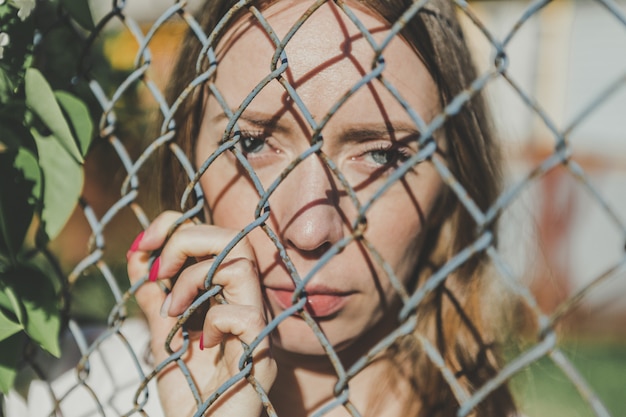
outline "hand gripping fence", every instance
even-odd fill
[[[352,416],[368,415],[349,401],[350,380],[399,339],[415,332],[420,305],[445,283],[446,278],[478,253],[485,253],[495,267],[499,280],[523,304],[537,327],[521,351],[506,359],[502,368],[484,384],[468,391],[445,361],[439,349],[425,334],[415,333],[420,347],[445,380],[459,405],[456,416],[472,416],[476,407],[490,394],[540,360],[550,359],[559,378],[569,379],[593,416],[602,417],[613,415],[559,344],[556,328],[564,316],[579,306],[584,297],[611,279],[624,276],[626,256],[623,249],[619,260],[559,304],[552,312],[543,311],[533,293],[497,248],[489,226],[537,181],[558,167],[564,169],[599,207],[626,243],[625,209],[610,202],[574,157],[569,135],[626,84],[626,68],[619,78],[600,85],[601,92],[566,127],[559,127],[534,96],[523,89],[510,74],[510,63],[507,48],[522,28],[552,2],[547,0],[527,2],[524,12],[503,38],[494,35],[466,1],[451,0],[459,16],[481,34],[491,48],[493,65],[481,73],[427,123],[405,99],[398,87],[385,76],[385,49],[415,15],[425,11],[436,14],[428,0],[415,0],[392,26],[385,39],[375,39],[354,13],[350,2],[334,1],[338,9],[351,21],[371,47],[375,57],[366,73],[317,121],[284,74],[290,66],[286,46],[304,23],[328,0],[311,1],[309,9],[283,38],[279,38],[254,0],[241,0],[221,19],[212,33],[205,33],[185,1],[175,2],[146,29],[126,12],[131,2],[115,1],[90,33],[75,32],[83,41],[83,60],[74,75],[87,83],[100,108],[96,153],[104,147],[119,159],[123,172],[119,199],[103,210],[96,210],[86,198],[81,201],[82,215],[91,229],[88,255],[77,263],[67,278],[67,293],[90,270],[111,294],[115,302],[104,325],[88,326],[69,314],[65,319],[64,352],[64,382],[55,381],[59,375],[51,375],[34,352],[25,353],[24,365],[44,386],[46,410],[35,415],[74,415],[78,401],[86,411],[79,415],[119,416],[160,415],[155,383],[165,369],[173,366],[184,375],[195,402],[195,416],[200,416],[232,386],[243,380],[252,386],[261,399],[268,417],[277,415],[266,392],[252,373],[254,351],[289,316],[297,315],[310,326],[337,374],[333,400],[321,406],[313,415],[322,416],[339,407]],[[110,249],[106,233],[116,218],[131,212],[143,229],[149,226],[152,216],[139,194],[151,184],[140,174],[162,152],[169,152],[187,176],[186,188],[179,203],[183,213],[169,233],[184,223],[202,216],[205,202],[199,180],[220,154],[232,153],[254,186],[259,197],[253,220],[217,255],[204,283],[205,289],[178,319],[164,346],[169,356],[158,364],[146,354],[147,336],[133,341],[134,327],[141,326],[129,311],[136,290],[149,284],[147,275],[125,290],[126,277],[106,254]],[[226,303],[219,286],[212,283],[213,276],[231,250],[251,232],[260,227],[274,244],[295,285],[291,307],[271,319],[261,333],[248,345],[244,344],[238,372],[207,395],[196,384],[184,358],[191,342],[188,321],[206,303]],[[540,120],[552,135],[552,151],[519,180],[507,184],[499,198],[483,211],[446,165],[433,135],[495,79],[504,80],[534,116]],[[414,166],[428,160],[476,224],[475,241],[454,255],[413,291],[408,290],[374,245],[365,237],[371,205]],[[330,260],[355,240],[360,242],[384,271],[401,300],[400,325],[347,368],[307,308],[305,286]],[[368,199],[362,201],[337,165],[322,152],[324,128],[345,102],[364,86],[374,81],[384,86],[406,112],[420,133],[418,150],[387,177],[381,187]],[[332,245],[305,276],[297,271],[279,235],[266,222],[271,214],[270,197],[299,163],[316,154],[337,179],[358,213],[351,225],[351,233]],[[309,126],[311,146],[295,158],[272,183],[265,188],[240,148],[239,118],[257,95],[271,82],[278,82]],[[219,65],[215,49],[218,38],[242,13],[256,19],[276,48],[267,74],[233,112],[211,80]],[[152,78],[153,45],[160,30],[170,21],[183,22],[202,45],[195,69],[196,77],[171,103]],[[196,168],[186,153],[174,140],[178,128],[173,116],[186,101],[203,92],[213,95],[229,119],[218,148]],[[111,82],[97,78],[86,64],[87,58],[108,26],[117,23],[138,45],[131,71],[112,89],[104,85]],[[125,119],[119,109],[120,102],[139,88],[154,101],[161,120],[153,140],[134,143],[124,128]],[[596,4],[626,28],[625,4],[609,0],[596,0]],[[174,347],[171,340],[182,333],[182,345]],[[114,362],[124,362],[121,381]]]

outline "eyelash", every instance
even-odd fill
[[[238,131],[233,133],[232,137],[239,135],[239,141],[237,145],[243,154],[246,156],[250,154],[258,153],[262,148],[255,152],[254,153],[254,149],[258,149],[256,147],[252,149],[245,149],[246,140],[251,140],[254,145],[259,146],[265,146],[267,137],[265,133],[261,131]]]
[[[396,146],[393,144],[386,144],[378,143],[373,147],[363,153],[363,156],[368,155],[373,156],[371,155],[377,152],[383,152],[387,153],[387,155],[391,154],[390,160],[384,164],[373,161],[382,167],[388,167],[389,169],[393,169],[410,158],[411,154],[409,150],[404,147]]]
[[[383,173],[389,173],[411,157],[412,153],[405,147],[390,143],[376,143],[371,148],[364,151],[359,158],[369,157],[377,167],[376,170],[383,170]],[[260,158],[261,156],[256,154],[261,153],[268,144],[267,141],[268,135],[263,131],[248,131],[245,130],[233,132],[232,137],[239,135],[240,139],[237,145],[239,149],[246,158],[255,157]],[[377,153],[385,153],[388,161],[384,163],[376,161],[373,155]],[[246,141],[250,141],[252,146],[246,146]]]

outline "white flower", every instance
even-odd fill
[[[6,1],[7,0],[0,0],[0,5],[3,5]]]
[[[35,7],[36,0],[13,0],[13,4],[19,8],[18,13],[18,17],[23,21],[27,19],[30,15]]]
[[[4,49],[5,45],[6,47],[9,43],[10,39],[8,34],[3,32],[0,32],[0,59],[4,58],[3,57]]]

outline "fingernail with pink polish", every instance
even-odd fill
[[[160,262],[160,257],[157,257],[154,261],[150,270],[149,275],[149,280],[153,282],[155,282],[157,279]]]
[[[204,350],[204,346],[203,333],[200,334],[199,344],[199,348],[200,350]]]
[[[169,310],[171,303],[171,293],[166,296],[166,297],[161,307],[160,312],[160,316],[164,318],[168,318],[169,316]]]
[[[145,231],[141,231],[143,232],[139,233],[131,245],[127,253],[127,261],[133,253],[136,252],[142,239],[144,235]]]

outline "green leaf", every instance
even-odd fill
[[[47,351],[56,357],[60,357],[59,336],[61,320],[59,309],[58,297],[50,278],[38,269],[30,265],[21,265],[8,273],[8,286],[13,289],[23,308],[25,314],[20,323],[29,337]]]
[[[15,292],[13,288],[7,286],[11,279],[8,273],[4,274],[4,272],[0,277],[2,279],[2,283],[0,283],[0,289],[2,289],[2,294],[0,294],[0,306],[13,313],[16,317],[18,323],[22,323],[26,320],[24,311],[23,306]],[[2,284],[6,281],[7,285]]]
[[[6,293],[4,287],[1,282],[0,283],[0,307],[10,310],[12,309],[12,302],[8,295]],[[0,281],[2,281],[5,279],[4,278],[0,272]]]
[[[28,149],[20,146],[15,162],[15,168],[21,172],[25,180],[28,184],[32,184],[32,190],[31,188],[29,203],[33,205],[37,206],[41,200],[42,172],[36,155]]]
[[[87,0],[61,0],[61,3],[68,12],[73,19],[81,26],[85,29],[89,30],[93,30],[95,27],[90,9]]]
[[[60,357],[59,337],[61,321],[57,298],[52,285],[48,277],[36,270],[31,270],[34,283],[39,286],[37,291],[31,294],[32,300],[25,295],[22,300],[27,316],[27,321],[24,325],[27,334],[44,349],[56,357]]]
[[[21,162],[27,165],[28,175],[33,178],[28,178],[23,171],[15,167],[18,156],[18,151],[0,152],[0,252],[5,253],[14,265],[17,263],[17,256],[22,246],[27,231],[33,217],[34,209],[34,203],[32,199],[32,194],[37,185],[33,169],[39,169],[32,166],[32,161],[28,163],[28,158],[23,155]]]
[[[55,238],[66,223],[77,204],[83,185],[83,169],[64,149],[56,138],[52,136],[43,137],[34,128],[31,132],[37,144],[40,165],[43,172],[43,198],[42,221],[45,232],[49,240]]]
[[[17,374],[19,362],[23,348],[24,334],[18,333],[4,340],[0,341],[0,391],[6,395],[13,386]]]
[[[24,328],[20,324],[15,322],[8,317],[0,310],[0,341],[4,340],[22,330]]]
[[[28,68],[26,72],[25,79],[26,104],[29,109],[38,116],[45,125],[49,128],[53,135],[59,142],[62,147],[73,159],[79,163],[83,163],[83,158],[79,149],[76,141],[50,86],[41,73],[37,70],[33,68]]]
[[[80,150],[82,156],[85,156],[87,152],[92,139],[93,131],[93,125],[88,108],[83,101],[77,98],[71,94],[63,91],[56,91],[55,94],[57,100],[61,106],[73,131],[73,135],[77,140]]]
[[[6,105],[14,96],[17,84],[16,80],[11,77],[12,74],[0,67],[0,104]]]

